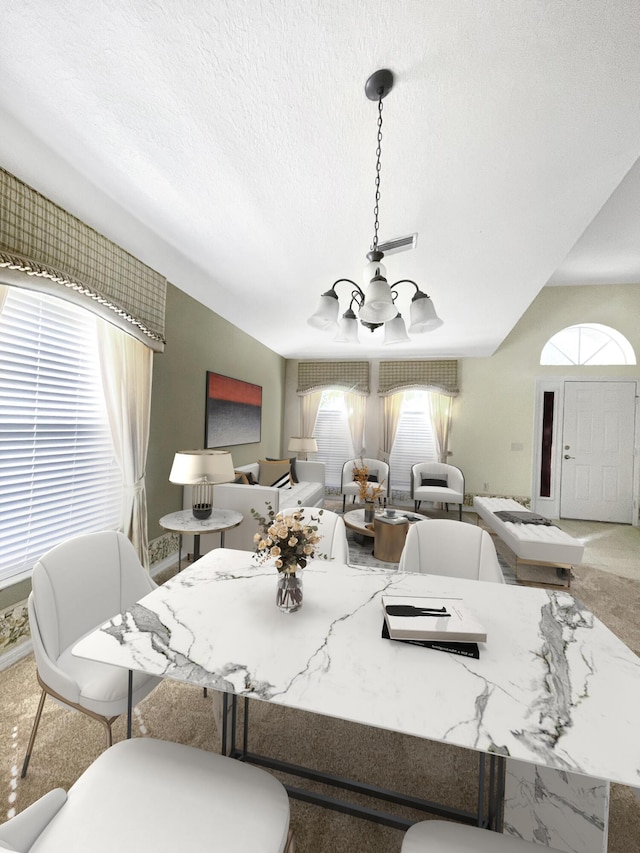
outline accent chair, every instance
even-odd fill
[[[433,462],[424,462],[412,465],[411,476],[411,496],[414,501],[414,509],[417,513],[422,501],[441,502],[445,504],[446,511],[448,512],[449,503],[459,505],[459,519],[462,520],[462,508],[465,490],[464,475],[460,469],[447,463]]]

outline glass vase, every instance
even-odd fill
[[[303,601],[303,592],[302,569],[298,568],[295,572],[291,573],[287,572],[279,572],[278,576],[276,598],[276,604],[279,610],[286,613],[292,613],[297,611],[302,607]]]
[[[373,524],[375,516],[375,512],[374,503],[370,501],[365,502],[364,517],[364,524]]]

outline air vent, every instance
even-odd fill
[[[378,249],[386,255],[416,248],[418,234],[416,233],[406,236],[400,238],[392,239],[378,245]]]

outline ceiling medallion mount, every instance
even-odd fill
[[[395,304],[398,295],[397,286],[406,283],[416,288],[410,304],[410,333],[420,333],[430,331],[442,325],[442,320],[438,317],[430,297],[419,289],[418,285],[412,280],[402,279],[390,285],[386,278],[386,270],[382,262],[384,254],[380,249],[378,237],[381,165],[382,121],[383,100],[393,88],[394,76],[389,69],[380,69],[370,76],[365,85],[365,93],[368,99],[377,102],[378,108],[374,216],[374,233],[364,272],[365,291],[354,281],[343,277],[335,281],[330,290],[322,294],[317,310],[307,321],[312,327],[328,331],[339,329],[335,341],[343,343],[358,343],[358,324],[362,325],[372,332],[384,325],[385,333],[384,344],[404,343],[410,340],[403,319]],[[343,283],[351,286],[351,296],[349,305],[338,323],[339,304],[336,286]],[[355,303],[358,309],[357,316],[353,309]]]

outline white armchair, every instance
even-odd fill
[[[465,485],[463,472],[456,467],[445,463],[433,462],[416,463],[412,468],[411,479],[411,495],[414,502],[414,509],[417,513],[422,501],[440,502],[444,503],[447,511],[449,503],[459,504],[459,519],[462,520],[462,506],[464,502]]]
[[[180,744],[145,737],[122,741],[102,753],[79,778],[67,793],[58,787],[0,827],[0,850],[16,853],[109,853],[134,850],[138,853],[165,853],[185,849],[193,853],[262,851],[266,853],[295,853],[295,842],[289,827],[289,801],[283,785],[267,772],[231,758]]]
[[[28,612],[38,678],[42,691],[22,769],[22,778],[26,775],[45,700],[47,694],[66,706],[80,711],[101,723],[105,728],[107,748],[112,742],[111,726],[117,717],[127,711],[128,673],[124,669],[75,657],[72,653],[73,647],[79,639],[150,592],[156,585],[142,566],[132,545],[124,535],[115,531],[105,531],[78,536],[59,544],[38,560],[32,573],[32,591],[28,600]],[[140,673],[133,673],[133,701],[135,705],[157,685],[159,679]]]
[[[470,523],[444,519],[426,519],[411,526],[409,530],[399,564],[399,571],[417,572],[501,583],[505,582],[492,539],[485,529]]]
[[[358,459],[349,460],[344,463],[341,476],[341,486],[340,491],[343,497],[343,505],[342,509],[344,514],[347,496],[351,496],[354,503],[359,493],[358,483],[353,478],[353,468],[363,463],[368,467],[370,481],[374,483],[382,483],[383,487],[379,497],[385,504],[390,494],[389,487],[389,464],[380,460],[369,458]],[[370,478],[377,478],[374,480]]]

